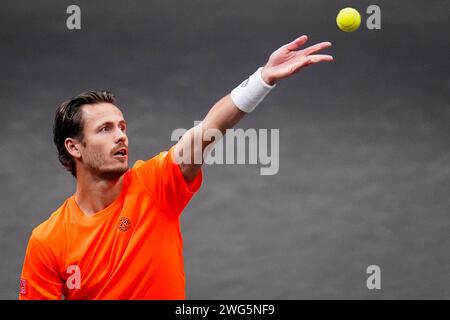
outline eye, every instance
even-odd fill
[[[106,126],[102,127],[99,131],[100,132],[105,132],[109,130],[110,129]]]

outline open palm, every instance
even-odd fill
[[[307,42],[308,38],[305,34],[290,43],[282,46],[271,54],[268,61],[262,71],[262,77],[264,81],[270,84],[273,84],[279,80],[286,78],[292,75],[302,68],[312,64],[318,63],[324,61],[332,61],[333,59],[332,55],[318,54],[313,54],[323,49],[331,46],[331,42],[322,42],[311,46],[301,50],[296,50],[301,46]]]

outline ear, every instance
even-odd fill
[[[66,149],[69,153],[71,155],[75,158],[80,159],[81,157],[81,151],[80,146],[81,148],[81,143],[79,140],[72,138],[66,138],[65,142],[65,147]]]

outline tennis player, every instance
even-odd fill
[[[56,111],[53,132],[60,162],[76,179],[76,192],[66,200],[48,219],[33,230],[29,239],[21,275],[19,299],[185,299],[185,278],[183,262],[183,245],[179,219],[183,210],[202,184],[202,161],[178,161],[185,150],[191,150],[193,160],[195,152],[204,150],[212,141],[202,141],[198,147],[194,145],[194,128],[186,132],[179,141],[166,152],[162,152],[146,161],[139,160],[130,169],[128,162],[128,147],[127,124],[111,93],[106,91],[89,91],[81,94],[63,103]],[[332,61],[332,56],[316,53],[332,45],[327,41],[303,49],[299,49],[307,40],[307,36],[302,36],[272,52],[266,64],[215,104],[201,123],[201,132],[215,128],[222,132],[238,123],[244,115],[252,111],[275,86],[278,81],[291,76],[304,67],[324,61]]]

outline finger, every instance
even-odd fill
[[[306,58],[308,58],[308,64],[312,64],[327,61],[333,61],[333,57],[330,55],[317,54],[315,55],[310,55]]]
[[[305,35],[301,35],[303,36],[299,37],[290,43],[285,45],[285,46],[288,50],[293,51],[297,49],[305,43],[308,39],[309,38]]]
[[[303,49],[303,51],[305,55],[309,55],[316,52],[326,48],[331,47],[331,43],[329,42],[323,42],[316,44],[307,48]]]

